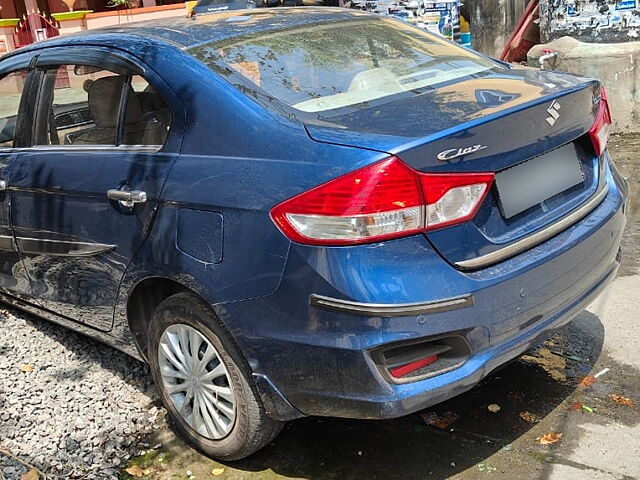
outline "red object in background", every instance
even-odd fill
[[[500,56],[500,60],[507,62],[520,62],[526,60],[528,51],[535,45],[539,43],[539,29],[535,21],[539,16],[539,0],[530,0],[528,5],[513,32],[509,38]]]
[[[42,15],[37,13],[29,13],[18,25],[14,34],[14,39],[16,47],[17,48],[59,35],[59,30],[53,20],[48,19]]]

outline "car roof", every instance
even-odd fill
[[[90,43],[91,39],[103,42],[108,35],[111,44],[120,48],[126,48],[127,43],[123,36],[145,42],[165,42],[183,49],[188,49],[202,44],[229,39],[239,36],[292,27],[300,27],[313,24],[348,20],[357,17],[374,16],[365,12],[341,8],[319,7],[278,7],[227,11],[223,13],[214,13],[198,15],[189,18],[185,16],[133,23],[90,30],[51,39],[16,50],[16,54],[30,50],[36,50],[43,47],[69,45],[76,43]]]

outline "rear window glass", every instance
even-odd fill
[[[497,63],[415,28],[390,19],[367,18],[264,32],[198,46],[189,51],[210,68],[219,73],[243,92],[256,97],[266,94],[301,112],[326,112],[347,107],[352,109],[368,107],[370,102],[390,98],[398,94],[410,92],[417,94],[426,89],[501,67]]]

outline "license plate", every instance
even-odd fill
[[[574,186],[584,181],[584,177],[576,149],[573,144],[569,144],[497,173],[495,179],[502,213],[505,218],[510,218]]]

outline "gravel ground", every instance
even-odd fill
[[[143,440],[154,428],[162,410],[154,405],[155,395],[150,374],[145,365],[107,346],[54,324],[14,310],[0,310],[0,479],[15,480],[28,468],[8,456],[7,452],[37,468],[53,478],[76,479],[99,479],[118,478],[118,472],[131,455],[139,454],[147,446]]]

